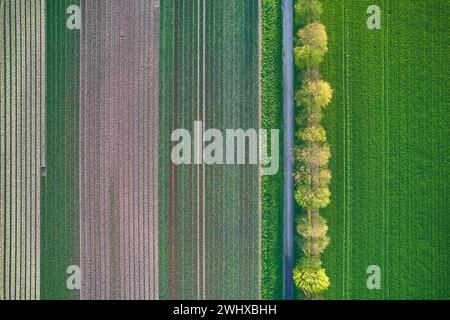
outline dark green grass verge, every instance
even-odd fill
[[[283,295],[283,182],[283,157],[282,142],[280,139],[280,168],[278,174],[271,176],[263,176],[261,183],[262,211],[262,254],[261,295],[262,299],[282,299]],[[262,84],[262,128],[269,129],[280,129],[280,137],[282,139],[283,115],[282,80],[282,23],[281,0],[262,0],[262,64],[261,68]]]

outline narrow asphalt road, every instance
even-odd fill
[[[294,143],[293,139],[294,133],[294,103],[293,99],[294,95],[293,88],[293,0],[283,0],[282,8],[283,14],[283,77],[284,99],[284,151],[285,155],[284,160],[284,252],[284,300],[293,300],[293,277],[294,255],[294,211],[293,207],[294,203],[293,192],[293,151]]]

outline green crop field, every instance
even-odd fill
[[[173,130],[183,128],[193,133],[194,120],[203,120],[205,129],[214,128],[221,130],[259,128],[258,33],[258,1],[223,0],[219,1],[172,1],[161,2],[160,122],[160,202],[159,206],[160,224],[160,298],[198,299],[258,298],[260,293],[260,222],[258,165],[174,165],[170,160],[171,144],[170,137]]]
[[[448,117],[450,92],[447,69],[449,53],[449,3],[445,0],[381,0],[377,2],[382,11],[382,30],[369,30],[366,25],[366,9],[375,1],[324,0],[324,22],[329,38],[329,51],[321,68],[322,76],[330,82],[335,90],[333,101],[325,116],[329,141],[332,147],[332,204],[322,211],[329,223],[332,241],[324,256],[324,264],[332,283],[326,297],[330,299],[429,299],[450,298],[450,228],[447,169],[450,164],[448,151],[449,133]],[[370,264],[381,267],[381,290],[367,290],[367,268]]]
[[[79,31],[66,29],[66,20],[65,9],[72,4],[79,5],[79,1],[66,1],[47,1],[46,6],[47,27],[46,38],[47,50],[46,67],[48,80],[46,90],[46,176],[41,178],[42,183],[41,196],[41,299],[75,299],[79,297],[79,292],[75,290],[71,291],[66,286],[67,275],[65,270],[72,265],[79,265],[79,249],[78,154],[79,56]]]

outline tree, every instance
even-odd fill
[[[323,117],[323,114],[321,108],[315,107],[309,107],[311,108],[306,108],[302,109],[302,111],[297,114],[296,119],[295,118],[296,122],[299,126],[305,126],[303,125],[310,123],[308,124],[320,123]],[[301,105],[301,103],[297,101],[297,105]]]
[[[312,175],[311,171],[307,166],[303,165],[301,166],[300,166],[294,171],[293,175],[295,183],[297,186],[304,185],[311,185],[312,181]]]
[[[323,80],[310,80],[303,83],[302,87],[297,91],[295,97],[297,104],[305,107],[310,108],[314,107],[323,108],[327,106],[331,102],[333,91],[329,83]]]
[[[324,208],[328,206],[330,202],[330,198],[331,194],[328,187],[324,187],[316,189],[313,189],[309,186],[305,186],[301,185],[296,189],[294,196],[297,202],[300,206],[304,208],[317,209]]]
[[[300,45],[305,46],[309,46],[317,50],[322,56],[328,51],[327,44],[327,34],[324,25],[316,21],[307,25],[303,28],[298,31],[297,37]]]
[[[319,66],[328,50],[328,40],[325,26],[319,22],[323,7],[320,0],[296,0],[294,8],[296,26],[300,25],[303,29],[298,30],[294,52],[294,61],[297,68],[301,71],[300,78],[301,87],[295,92],[295,101],[299,111],[295,119],[299,127],[296,136],[301,143],[294,151],[296,169],[293,175],[296,187],[294,196],[300,207],[307,209],[308,214],[300,218],[297,224],[297,232],[302,238],[300,245],[305,253],[300,262],[294,270],[294,281],[296,285],[310,299],[320,298],[320,293],[328,289],[330,281],[321,263],[320,256],[330,242],[330,238],[327,236],[328,228],[326,220],[319,213],[319,209],[329,205],[331,194],[329,188],[331,177],[331,172],[327,166],[331,155],[330,146],[326,143],[327,135],[325,130],[320,123],[323,117],[323,109],[330,104],[333,94],[333,90],[329,84],[320,78]]]
[[[318,174],[318,186],[320,187],[324,187],[329,185],[331,181],[332,177],[331,170],[327,168],[321,168]]]
[[[329,245],[330,239],[327,235],[323,235],[322,236],[313,238],[307,238],[303,240],[302,244],[302,248],[305,253],[309,255],[318,256],[323,253],[323,252],[328,245]]]
[[[327,165],[331,156],[331,152],[328,144],[321,144],[323,145],[315,144],[309,144],[303,147],[297,147],[295,150],[295,156],[296,160],[307,165],[311,169],[317,167],[321,167]]]
[[[323,12],[323,8],[321,2],[317,0],[298,0],[294,6],[295,24],[302,26],[312,21],[319,20]]]
[[[308,215],[301,218],[297,225],[297,233],[304,238],[316,238],[321,237],[326,235],[328,228],[326,220],[318,214],[315,214],[310,216]]]
[[[312,295],[316,295],[328,289],[330,285],[330,281],[323,268],[317,269],[308,268],[304,267],[301,264],[294,269],[294,282],[298,288],[304,292],[308,297]]]
[[[322,263],[319,256],[310,256],[306,255],[305,257],[304,255],[300,261],[299,267],[305,269],[318,270],[321,268],[322,264]]]
[[[304,69],[308,69],[313,68],[319,66],[323,59],[323,53],[318,49],[307,45],[294,48],[294,61],[297,68],[301,70]]]
[[[328,186],[331,181],[331,171],[327,168],[321,168],[317,171],[312,172],[306,165],[302,165],[297,168],[293,175],[296,186],[308,186],[312,188],[313,186],[320,187],[324,187]]]
[[[317,125],[312,125],[305,128],[297,133],[297,137],[301,140],[311,143],[322,143],[326,141],[326,132],[324,128],[319,124],[315,124]]]

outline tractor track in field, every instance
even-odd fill
[[[390,227],[390,196],[389,198],[390,190],[390,158],[391,154],[390,149],[391,142],[390,141],[390,126],[389,115],[390,111],[389,104],[389,75],[390,77],[389,68],[389,26],[389,0],[385,0],[385,6],[386,10],[385,19],[386,23],[385,30],[385,34],[386,38],[384,42],[385,68],[384,67],[385,90],[385,116],[384,120],[385,124],[385,152],[386,156],[385,165],[385,197],[384,195],[385,203],[385,230],[386,236],[385,251],[386,249],[385,258],[385,264],[386,268],[385,277],[386,299],[390,299],[390,244],[391,240]]]
[[[346,298],[351,300],[352,290],[350,283],[352,276],[352,262],[351,260],[352,252],[352,175],[352,111],[349,85],[350,73],[350,59],[351,54],[349,49],[350,47],[350,31],[348,22],[348,13],[346,10],[345,23],[345,47],[346,49],[344,58],[345,62],[344,66],[345,70],[344,100],[345,112],[345,119],[346,123],[345,127],[346,131],[345,136],[346,141],[345,145],[346,151],[345,150],[346,164],[346,200],[346,206],[345,213],[347,226],[347,230],[346,234],[347,238],[346,243],[347,259],[346,264],[347,268],[346,291]]]
[[[169,183],[168,206],[168,251],[169,271],[168,275],[169,283],[169,291],[168,298],[173,299],[177,296],[178,290],[178,283],[177,279],[178,273],[178,263],[177,265],[178,258],[176,242],[176,237],[177,233],[176,226],[177,226],[175,217],[177,208],[176,204],[177,186],[176,182],[177,172],[177,166],[169,159],[169,178],[168,185]],[[176,83],[176,75],[175,73],[178,68],[177,47],[175,44],[173,50],[172,63],[173,61],[173,73],[172,78],[174,83],[173,88],[172,121],[169,127],[172,131],[177,125],[176,115],[180,113],[175,109],[178,104],[178,89]],[[175,43],[177,38],[178,33],[175,29],[176,24],[173,22],[173,28],[172,33],[174,38],[173,43]],[[174,16],[174,21],[178,21],[176,6],[177,2],[174,2],[173,14]]]
[[[262,169],[260,161],[258,164],[258,232],[258,299],[261,300],[262,296],[262,282],[261,284],[262,276]],[[263,25],[262,16],[262,0],[258,0],[258,128],[262,128],[262,23]]]
[[[346,51],[347,45],[347,34],[346,15],[345,4],[343,0],[342,5],[342,15],[343,19],[342,32],[343,39],[342,52],[342,64],[343,70],[342,74],[343,100],[343,108],[344,106],[343,119],[344,124],[343,127],[344,132],[343,139],[344,150],[343,157],[344,178],[343,197],[344,200],[343,205],[343,222],[344,240],[342,244],[343,248],[343,268],[342,272],[343,276],[343,285],[342,292],[344,299],[348,299],[349,285],[349,266],[348,259],[349,255],[347,251],[348,247],[349,232],[348,227],[349,224],[347,210],[348,204],[347,200],[349,196],[348,193],[348,154],[347,143],[348,139],[347,130],[348,125],[347,118],[347,101],[346,96],[347,92],[346,87],[347,80],[346,63],[347,55]]]

